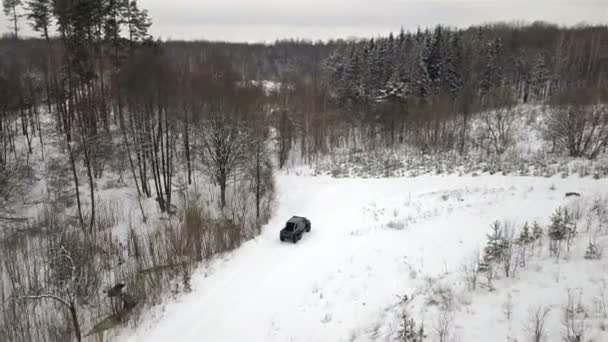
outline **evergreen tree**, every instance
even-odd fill
[[[532,92],[536,100],[542,100],[547,95],[547,91],[549,78],[549,71],[545,63],[545,59],[541,53],[538,53],[534,59],[534,63],[532,67],[532,83],[531,81]]]
[[[392,33],[390,33],[386,46],[386,55],[384,56],[385,62],[385,68],[383,76],[383,82],[385,83],[391,80],[393,74],[395,69],[396,69],[398,64],[398,60],[397,55],[399,50],[398,43],[395,39]]]
[[[333,62],[337,80],[336,91],[339,98],[345,100],[355,103],[360,100],[359,87],[359,82],[362,71],[360,65],[360,55],[358,45],[353,45],[349,50],[348,55],[337,61]],[[331,60],[338,58],[336,55]]]
[[[123,17],[127,26],[130,42],[140,42],[150,40],[149,29],[152,24],[146,9],[142,10],[140,9],[136,0],[129,1],[127,0],[123,0],[128,2],[126,5],[121,7],[123,11]]]
[[[502,45],[500,38],[496,38],[493,42],[487,45],[485,56],[485,65],[482,77],[480,84],[480,91],[482,95],[488,94],[492,88],[499,86],[502,79],[502,67],[499,59],[501,51]]]
[[[398,36],[397,41],[398,45],[400,46],[405,43],[406,38],[406,34],[404,28],[401,28],[400,32]]]
[[[516,241],[517,244],[524,246],[534,242],[534,237],[530,229],[528,222],[526,222]]]
[[[492,229],[491,233],[487,237],[488,241],[484,250],[483,264],[487,267],[492,264],[497,263],[497,264],[502,262],[507,247],[500,222],[497,221],[492,224],[491,230]]]
[[[539,241],[542,237],[544,233],[542,228],[535,220],[534,224],[533,222],[532,235],[535,241]]]
[[[9,18],[13,25],[13,33],[15,38],[18,38],[19,30],[19,20],[21,16],[18,9],[22,4],[22,0],[2,0],[4,14]]]
[[[443,75],[445,58],[444,57],[442,48],[444,36],[443,29],[441,26],[437,26],[433,35],[428,37],[426,41],[426,47],[424,50],[424,60],[428,74],[432,91],[435,92],[439,92],[441,86]]]
[[[461,73],[462,67],[462,62],[463,54],[460,35],[455,33],[451,38],[449,51],[446,58],[445,67],[444,88],[449,92],[452,97],[458,97],[462,90],[463,84],[463,78]]]
[[[371,100],[376,89],[376,85],[378,80],[378,76],[375,72],[377,68],[375,64],[376,44],[377,46],[375,39],[370,39],[366,44],[360,59],[362,69],[363,73],[361,77],[361,97],[366,100]]]
[[[386,76],[388,69],[387,63],[388,44],[388,40],[384,39],[380,39],[377,43],[373,51],[371,56],[372,58],[370,62],[371,64],[372,94],[376,94],[377,92],[381,90],[388,80]]]
[[[567,215],[562,208],[558,208],[554,214],[550,217],[551,223],[548,230],[549,237],[555,241],[560,241],[564,239],[566,235],[567,227],[566,218],[567,220]]]
[[[555,212],[550,218],[551,222],[548,230],[548,234],[551,240],[551,244],[550,249],[553,254],[559,257],[561,249],[561,243],[565,240],[567,244],[567,249],[569,250],[573,239],[577,233],[577,226],[574,218],[568,209],[564,209],[560,207]]]
[[[426,99],[431,93],[431,88],[432,84],[427,67],[427,65],[424,60],[424,50],[423,45],[418,45],[418,49],[413,62],[412,68],[411,77],[408,81],[413,89],[413,94],[417,97],[422,100]]]
[[[28,12],[27,17],[30,22],[32,27],[34,31],[39,32],[47,41],[50,39],[49,34],[49,26],[51,25],[52,13],[52,5],[51,0],[27,0],[27,6]]]

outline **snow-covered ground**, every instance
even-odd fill
[[[361,179],[340,179],[279,174],[277,208],[273,217],[260,236],[231,253],[217,258],[197,271],[192,278],[193,291],[150,311],[137,330],[124,330],[117,340],[126,342],[145,341],[355,341],[390,340],[399,326],[399,295],[418,293],[431,278],[452,274],[450,281],[457,288],[457,274],[463,261],[484,244],[492,222],[496,220],[509,220],[518,224],[535,220],[545,225],[554,209],[571,201],[564,196],[564,192],[577,191],[588,197],[608,192],[608,182],[576,177],[550,178],[490,176],[471,177],[443,176],[422,176],[413,178]],[[523,331],[521,319],[532,299],[561,302],[563,298],[554,298],[572,280],[580,287],[585,274],[606,267],[603,261],[594,266],[578,267],[556,266],[561,277],[559,286],[555,286],[554,270],[527,269],[518,276],[530,281],[511,280],[508,292],[498,289],[489,295],[485,289],[469,295],[468,304],[458,309],[455,332],[461,341],[501,341],[506,339],[510,330]],[[312,230],[297,245],[279,242],[278,231],[291,215],[307,216],[312,222]],[[520,313],[516,323],[500,322],[498,317],[502,317],[500,305],[509,292]],[[417,320],[424,320],[432,326],[432,311],[420,309],[413,314]],[[552,333],[550,341],[560,339],[559,330]],[[593,277],[602,279],[605,275],[595,273]],[[554,319],[559,324],[559,316],[556,312]]]

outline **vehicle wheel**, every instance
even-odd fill
[[[280,241],[283,242],[284,240],[284,238],[282,237],[280,237]]]
[[[292,238],[292,240],[294,244],[298,242],[298,236],[296,235],[295,234]]]
[[[309,222],[306,227],[306,232],[310,232],[311,230],[311,225]]]

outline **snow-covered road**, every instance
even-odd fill
[[[375,324],[379,322],[386,309],[398,302],[397,295],[409,293],[419,286],[422,277],[457,269],[464,258],[484,243],[491,222],[497,219],[544,221],[558,205],[565,203],[564,192],[575,191],[589,194],[598,190],[596,180],[575,178],[561,179],[491,176],[473,177],[437,176],[397,179],[339,179],[282,175],[278,179],[277,210],[259,237],[193,274],[193,291],[150,314],[139,330],[126,332],[118,340],[131,342],[140,341],[344,341],[373,339]],[[297,245],[279,242],[278,231],[292,215],[307,216],[312,222],[312,230]]]

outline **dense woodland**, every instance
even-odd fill
[[[504,153],[509,146],[510,114],[518,103],[547,104],[548,137],[553,141],[555,153],[594,159],[608,146],[608,84],[608,26],[560,27],[543,23],[529,25],[497,24],[460,30],[443,27],[359,40],[319,42],[281,41],[269,45],[210,42],[157,41],[147,33],[152,20],[136,1],[108,0],[3,0],[5,13],[12,21],[12,32],[0,39],[0,302],[0,341],[82,340],[88,329],[94,334],[127,322],[137,323],[133,310],[155,302],[177,283],[186,292],[193,265],[217,253],[235,248],[244,240],[251,238],[269,218],[274,190],[273,171],[284,167],[293,153],[309,164],[342,149],[371,151],[405,145],[429,153],[451,151],[464,155],[473,151],[469,137],[473,120],[482,114],[495,155]],[[113,217],[100,202],[100,181],[118,174],[127,189],[136,194],[140,225],[154,225],[156,230],[139,230],[137,221],[130,227],[127,240],[119,243],[112,236]],[[29,204],[25,197],[44,178],[46,200]],[[40,37],[22,37],[20,28],[29,24]],[[35,219],[22,213],[33,208],[44,208]],[[158,224],[149,217],[178,217]],[[126,282],[130,293],[122,292],[121,282]],[[113,292],[103,293],[103,289],[117,284]],[[153,211],[147,207],[148,198],[156,205]],[[272,87],[264,87],[263,81],[271,81]]]

